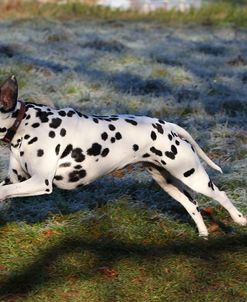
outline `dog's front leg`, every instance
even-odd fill
[[[32,177],[27,180],[20,183],[11,184],[0,187],[0,201],[2,201],[8,198],[17,197],[32,196],[46,194],[50,194],[52,191],[52,179],[53,178],[49,177],[46,178],[39,175],[33,175]]]
[[[18,160],[16,160],[16,159],[12,153],[11,152],[10,156],[8,174],[6,178],[0,183],[0,186],[4,186],[15,183],[21,182],[29,178],[29,176],[22,168]]]

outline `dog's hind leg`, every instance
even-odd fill
[[[192,174],[188,176],[185,172],[182,181],[190,188],[195,191],[199,193],[203,194],[217,201],[227,210],[234,221],[236,223],[240,225],[247,225],[247,218],[240,212],[239,212],[229,199],[224,191],[220,191],[216,185],[212,182],[206,172],[202,166],[203,165],[199,165],[193,169],[193,173]]]
[[[206,237],[208,236],[208,231],[200,212],[197,203],[183,187],[183,184],[171,175],[164,169],[151,164],[145,164],[146,169],[151,175],[155,181],[159,184],[161,188],[165,191],[182,205],[183,205],[192,218],[196,224],[199,232],[199,236]]]

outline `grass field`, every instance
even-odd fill
[[[16,74],[20,88],[20,97],[25,100],[48,104],[55,107],[72,106],[84,113],[97,114],[133,113],[159,117],[179,124],[187,129],[214,161],[222,167],[224,174],[219,175],[207,168],[210,176],[220,188],[224,189],[237,206],[247,215],[247,53],[246,2],[222,1],[185,15],[174,12],[165,13],[157,12],[149,15],[127,12],[118,12],[75,4],[35,6],[33,4],[2,6],[0,12],[0,82],[12,74]],[[196,195],[210,231],[209,241],[198,238],[195,226],[183,208],[158,188],[143,170],[136,166],[132,171],[119,171],[103,178],[84,188],[71,191],[54,190],[52,195],[9,200],[0,207],[0,301],[7,302],[25,301],[122,302],[205,301],[209,302],[230,301],[247,302],[247,229],[236,227],[222,208],[203,196]],[[7,174],[8,148],[0,143],[0,180]]]

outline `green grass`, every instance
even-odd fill
[[[10,1],[9,5],[0,4],[0,19],[20,19],[43,17],[50,18],[56,18],[66,20],[74,19],[83,20],[96,20],[100,21],[104,20],[133,21],[156,21],[172,25],[185,24],[218,25],[232,25],[240,27],[247,25],[247,9],[245,1],[236,4],[232,1],[223,0],[221,1],[217,1],[203,5],[201,9],[197,10],[191,10],[185,13],[182,13],[174,10],[166,12],[162,10],[158,10],[147,14],[135,11],[126,11],[112,10],[108,8],[84,4],[79,3],[75,1],[58,5],[53,3],[39,4],[32,1],[28,3],[18,2],[18,5],[14,4]],[[60,37],[55,36],[55,40]]]
[[[242,233],[241,229],[235,228],[234,235],[226,234],[222,231],[212,234],[209,241],[198,238],[195,229],[189,224],[175,221],[160,215],[149,209],[136,207],[131,203],[123,199],[98,209],[61,216],[53,216],[48,220],[39,224],[31,225],[23,223],[9,223],[2,226],[0,233],[1,242],[0,251],[0,293],[1,301],[101,301],[129,301],[133,302],[162,301],[247,301],[247,271],[246,234]]]

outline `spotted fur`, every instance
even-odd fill
[[[66,108],[58,110],[42,105],[27,103],[25,116],[20,125],[11,143],[9,171],[8,175],[0,188],[0,200],[12,197],[28,196],[46,194],[50,194],[54,185],[63,189],[73,189],[90,183],[102,176],[130,164],[142,163],[147,170],[163,189],[184,206],[195,222],[201,236],[207,236],[208,232],[198,208],[197,203],[185,188],[185,186],[216,200],[227,209],[235,222],[246,226],[247,220],[233,205],[224,192],[219,190],[208,176],[200,162],[199,157],[206,161],[212,168],[221,171],[219,167],[210,160],[186,130],[175,124],[151,117],[127,115],[91,116],[83,114],[70,108]],[[19,111],[20,103],[13,99],[12,114],[0,110],[0,140],[14,122]],[[6,84],[0,87],[0,95],[2,98]]]

